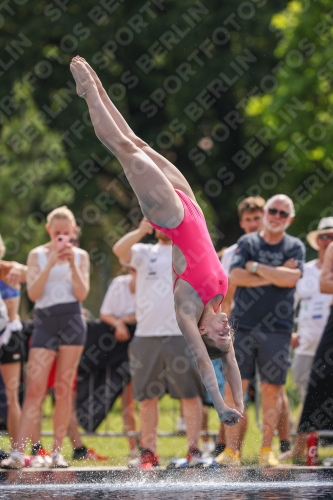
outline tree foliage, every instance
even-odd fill
[[[10,256],[23,261],[29,249],[43,241],[42,224],[37,221],[47,214],[53,204],[69,204],[83,229],[83,245],[90,253],[93,265],[107,266],[112,244],[123,234],[137,224],[141,216],[136,199],[114,157],[96,140],[84,100],[77,97],[69,66],[72,57],[79,53],[94,66],[111,97],[136,133],[176,164],[191,183],[204,210],[217,248],[233,243],[241,233],[237,223],[236,203],[243,197],[258,193],[267,198],[277,192],[284,192],[295,198],[299,211],[291,230],[297,235],[306,233],[322,214],[329,214],[331,195],[329,187],[332,161],[331,118],[332,95],[330,86],[333,69],[331,54],[332,20],[329,1],[269,2],[262,0],[228,2],[191,0],[117,1],[112,0],[76,2],[67,1],[31,2],[20,0],[2,9],[0,40],[4,49],[0,61],[3,96],[0,101],[1,145],[2,157],[0,171],[3,191],[7,195],[2,200],[1,231],[5,238],[19,238],[19,249]],[[46,154],[54,146],[59,154],[49,158]],[[24,230],[16,230],[24,223]]]
[[[281,12],[274,15],[271,24],[272,30],[280,41],[274,53],[280,62],[280,69],[277,73],[273,91],[265,95],[252,97],[248,102],[246,111],[247,117],[247,126],[252,132],[260,127],[265,127],[267,140],[267,150],[270,160],[270,172],[278,175],[280,187],[288,183],[292,188],[291,193],[300,208],[303,218],[302,228],[304,232],[316,226],[319,217],[333,214],[331,190],[333,163],[333,145],[332,141],[333,125],[332,115],[333,95],[332,89],[333,75],[333,55],[332,51],[333,31],[333,13],[331,3],[325,0],[316,1],[293,1]],[[317,210],[313,211],[314,203]]]
[[[12,12],[3,11],[5,20],[0,36],[5,48],[2,81],[4,94],[10,97],[14,80],[29,87],[40,112],[48,127],[60,133],[74,177],[79,182],[63,177],[76,191],[72,206],[84,226],[83,236],[89,228],[88,244],[93,245],[111,232],[109,242],[133,223],[127,212],[137,206],[135,198],[121,178],[119,165],[100,145],[87,118],[85,102],[76,97],[68,66],[72,56],[79,53],[94,65],[110,95],[136,132],[174,162],[186,176],[201,200],[210,224],[216,224],[216,241],[219,246],[235,237],[236,201],[243,194],[246,183],[251,184],[260,165],[253,165],[249,182],[244,177],[243,172],[232,158],[241,149],[246,138],[243,113],[244,100],[272,69],[276,63],[274,52],[277,40],[269,25],[272,15],[284,7],[286,3],[280,0],[272,4],[264,0],[249,2],[187,1],[143,2],[66,2],[37,3],[22,2],[12,7]],[[100,203],[101,191],[115,202]],[[231,237],[222,239],[227,232]]]
[[[57,131],[51,131],[39,117],[38,111],[30,93],[26,88],[22,88],[18,85],[13,85],[13,103],[18,111],[9,118],[4,120],[2,126],[2,146],[0,160],[0,182],[2,195],[0,202],[0,227],[7,250],[6,257],[11,260],[16,260],[24,262],[30,249],[45,241],[45,214],[61,204],[72,204],[74,197],[74,190],[62,180],[70,173],[71,169],[64,150],[60,135]]]

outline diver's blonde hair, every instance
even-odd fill
[[[47,215],[47,224],[49,227],[54,219],[63,219],[67,220],[74,226],[76,226],[76,223],[74,215],[71,210],[69,210],[67,206],[62,206],[55,209]]]

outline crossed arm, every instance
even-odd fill
[[[275,267],[259,263],[256,273],[250,271],[254,261],[246,261],[245,269],[239,268],[233,268],[230,273],[230,281],[233,286],[250,287],[258,287],[272,284],[273,285],[284,288],[293,288],[296,284],[301,275],[301,271],[297,267],[297,262],[293,259],[289,259],[281,266]]]

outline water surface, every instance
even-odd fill
[[[110,499],[129,500],[200,500],[208,499],[219,500],[312,500],[316,499],[333,500],[333,469],[248,469],[235,469],[203,470],[151,471],[115,470],[104,471],[75,471],[71,470],[61,471],[12,471],[0,473],[0,500],[69,500],[73,499],[88,500]]]

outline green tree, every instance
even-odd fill
[[[272,30],[280,41],[274,53],[280,61],[280,69],[276,75],[277,79],[274,91],[268,94],[251,98],[247,106],[247,126],[253,135],[260,128],[265,128],[267,143],[261,158],[270,158],[269,172],[279,178],[279,187],[289,187],[289,191],[296,201],[302,217],[295,221],[298,231],[304,233],[316,226],[320,217],[333,214],[333,210],[330,183],[333,177],[333,146],[332,139],[333,127],[332,114],[333,94],[331,85],[333,80],[333,54],[332,50],[333,32],[333,21],[331,3],[325,0],[319,0],[314,2],[296,1],[290,2],[285,10],[274,15],[272,19]]]
[[[182,2],[95,2],[89,0],[85,2],[28,3],[12,6],[12,12],[2,11],[5,19],[0,36],[5,48],[3,63],[2,87],[9,103],[3,111],[10,110],[10,93],[14,79],[30,87],[39,110],[48,126],[61,134],[74,177],[66,181],[77,191],[72,207],[84,226],[83,237],[87,246],[94,247],[97,243],[109,251],[108,243],[133,223],[127,213],[138,206],[127,184],[117,177],[120,172],[119,166],[98,142],[87,119],[85,102],[77,98],[68,66],[72,56],[79,53],[93,64],[111,96],[136,132],[176,163],[188,179],[201,200],[210,225],[214,224],[217,246],[232,242],[237,234],[235,203],[244,191],[244,172],[233,159],[247,139],[243,114],[244,102],[257,86],[259,90],[266,75],[270,74],[276,63],[274,52],[277,41],[269,26],[271,16],[286,6],[284,1],[227,2],[190,0]],[[101,203],[101,190],[108,194],[115,203]],[[260,164],[252,166],[251,179],[256,177]],[[104,243],[102,238],[113,232],[110,236]]]
[[[58,132],[49,130],[39,117],[37,107],[30,93],[26,88],[22,88],[18,85],[13,85],[13,101],[17,109],[11,117],[2,121],[2,143],[0,161],[0,182],[2,194],[0,204],[0,230],[7,248],[6,259],[24,262],[30,249],[46,241],[45,224],[45,214],[57,206],[73,203],[74,191],[64,180],[71,170]]]

